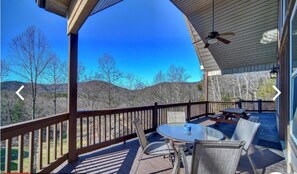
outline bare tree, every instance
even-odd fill
[[[171,82],[186,82],[190,77],[191,76],[187,74],[185,69],[184,68],[179,66],[180,67],[176,67],[173,65],[172,64],[167,72],[168,81]]]
[[[167,80],[166,77],[162,71],[159,71],[155,76],[153,82],[154,85],[156,85],[153,95],[154,95],[154,101],[164,103],[169,103],[170,97],[169,98],[170,93],[167,85],[165,84]]]
[[[117,92],[115,88],[113,88],[113,85],[116,85],[120,80],[123,76],[123,75],[118,69],[116,66],[115,60],[110,55],[106,54],[105,54],[101,57],[99,57],[98,61],[99,67],[99,71],[97,75],[99,79],[100,79],[108,83],[107,92],[107,102],[108,108],[114,107],[116,104],[116,94]]]
[[[187,95],[185,90],[182,87],[182,83],[187,82],[187,81],[190,77],[186,72],[186,70],[182,67],[176,67],[173,65],[171,65],[167,72],[167,75],[168,81],[172,83],[171,90],[170,95],[171,93],[171,103],[184,102],[187,100],[188,95]]]
[[[166,82],[166,76],[162,73],[164,72],[160,71],[155,75],[153,82],[153,84],[157,84],[161,83]]]
[[[142,79],[136,78],[134,86],[134,90],[140,90],[145,88],[146,87],[148,86],[141,80]]]
[[[247,100],[257,100],[258,96],[259,88],[263,89],[265,89],[261,91],[261,95],[264,95],[263,94],[266,89],[267,88],[262,86],[268,81],[269,73],[268,71],[261,71],[263,72],[241,73],[229,75],[213,76],[209,77],[209,89],[210,99],[216,101],[229,101],[242,99]],[[269,92],[267,92],[267,95],[269,95]]]
[[[127,87],[129,90],[129,98],[127,102],[128,102],[128,106],[130,106],[130,107],[134,105],[135,98],[137,97],[133,91],[135,89],[135,85],[136,77],[134,74],[130,73],[127,74],[123,77],[126,79],[127,83]]]
[[[36,119],[36,107],[37,85],[38,81],[47,66],[51,60],[50,48],[44,35],[38,30],[33,26],[31,26],[24,32],[20,35],[16,37],[11,41],[10,46],[11,54],[11,58],[13,62],[13,66],[11,67],[11,71],[17,75],[25,81],[29,82],[31,85],[32,109],[32,119]]]
[[[184,83],[188,80],[190,76],[188,75],[183,67],[177,67],[173,65],[171,65],[166,74],[166,75],[161,71],[158,72],[154,78],[153,84],[158,84],[156,89],[154,93],[154,97],[155,96],[157,101],[159,101],[163,103],[171,103],[184,102],[188,100],[189,100],[189,93],[185,90],[183,88]]]
[[[131,73],[127,73],[124,77],[126,81],[126,86],[129,90],[127,98],[127,105],[131,107],[132,106],[137,106],[142,102],[145,100],[143,96],[144,95],[138,95],[140,94],[136,91],[139,90],[140,90],[146,87],[145,83],[142,82],[142,80],[133,74]]]
[[[62,83],[65,83],[67,78],[67,63],[65,62],[61,62],[60,58],[55,54],[51,54],[51,59],[52,59],[45,71],[45,78],[49,83],[53,85],[54,89],[54,101],[53,99],[54,105],[54,114],[57,114],[57,95],[58,85]]]
[[[1,59],[0,62],[0,66],[1,70],[0,68],[1,73],[0,76],[1,76],[1,80],[3,80],[4,77],[8,76],[9,68],[9,66],[7,62],[3,59]]]

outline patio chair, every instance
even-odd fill
[[[167,122],[168,124],[181,123],[186,123],[187,121],[186,122],[186,117],[185,112],[177,112],[169,111],[171,112],[167,112]],[[185,143],[177,141],[172,141],[171,140],[172,145],[180,146],[178,147],[183,147],[186,151],[190,152],[191,148],[193,147],[193,143]],[[170,141],[170,140],[166,138],[165,141],[168,142]]]
[[[162,141],[150,142],[148,141],[142,128],[142,127],[141,123],[139,119],[137,119],[133,121],[134,125],[135,125],[136,131],[142,151],[140,156],[139,158],[139,162],[142,158],[143,154],[154,156],[162,156],[169,155],[174,152],[173,151],[169,142]]]
[[[234,174],[237,168],[240,158],[244,144],[244,141],[200,141],[196,140],[194,144],[194,150],[192,155],[185,155],[184,151],[180,147],[178,150],[178,156],[182,156],[181,157],[185,170],[185,174],[219,174],[217,173],[224,174]],[[180,165],[180,158],[177,158],[172,174],[176,174],[179,173]]]
[[[250,146],[253,141],[258,129],[260,125],[260,123],[247,120],[243,119],[239,119],[239,120],[236,127],[234,132],[231,138],[231,140],[238,140],[242,141],[242,140],[246,142],[243,149],[243,154],[241,155],[246,155],[252,167],[253,171],[255,174],[257,173],[251,158],[248,152]]]

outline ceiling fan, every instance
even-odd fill
[[[214,0],[213,0],[212,9],[212,32],[210,32],[206,38],[204,39],[206,39],[206,43],[204,47],[204,48],[208,48],[209,46],[209,45],[217,43],[218,40],[224,43],[224,44],[228,44],[232,41],[230,41],[221,37],[222,36],[234,35],[236,34],[232,32],[220,33],[214,30]]]

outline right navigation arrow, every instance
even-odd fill
[[[278,88],[274,85],[273,84],[273,88],[277,91],[277,94],[274,96],[273,101],[277,100],[276,99],[281,93]]]

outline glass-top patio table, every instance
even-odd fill
[[[195,139],[198,140],[220,140],[224,139],[224,134],[217,130],[213,128],[203,126],[198,124],[186,123],[182,123],[178,124],[165,124],[161,125],[157,128],[157,132],[161,135],[171,140],[176,141],[187,143],[194,143]],[[189,126],[191,126],[191,131],[186,131],[184,127],[185,124]]]

